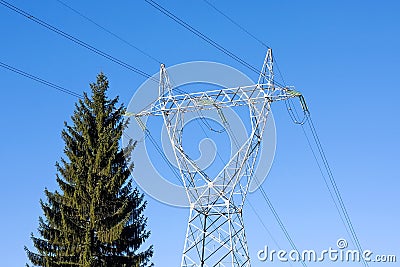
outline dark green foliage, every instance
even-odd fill
[[[142,267],[150,265],[149,260],[153,253],[153,246],[141,251],[141,246],[149,236],[150,232],[146,230],[146,219],[143,214],[146,204],[141,193],[136,188],[132,189],[132,182],[129,176],[133,166],[129,164],[129,156],[134,146],[133,142],[121,150],[119,142],[128,122],[122,118],[125,111],[124,106],[116,107],[119,98],[109,100],[106,96],[108,85],[107,79],[102,73],[97,76],[97,82],[91,85],[92,93],[91,100],[85,93],[84,100],[80,100],[72,117],[73,126],[65,124],[65,128],[62,132],[62,137],[65,143],[64,151],[66,159],[62,158],[60,163],[56,164],[58,172],[56,179],[61,190],[53,192],[45,190],[47,201],[40,201],[45,216],[40,218],[38,230],[40,237],[36,237],[32,234],[32,240],[37,252],[32,252],[25,247],[29,259],[34,266],[70,266],[96,267],[105,266],[123,266]]]

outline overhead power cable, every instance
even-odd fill
[[[271,233],[258,213],[255,207],[253,206],[247,196],[246,200],[248,204],[252,210],[255,214],[261,224],[271,239],[280,251],[281,249],[281,248],[275,239],[272,235],[272,233]]]
[[[245,61],[224,47],[205,35],[201,32],[190,25],[181,19],[153,0],[145,0],[146,2],[179,24],[191,32],[211,45],[222,52],[241,64],[252,71],[260,75],[260,71],[256,68]]]
[[[294,122],[301,125],[304,136],[305,135],[306,139],[319,170],[326,186],[337,210],[339,214],[341,220],[347,232],[352,239],[354,244],[359,252],[362,253],[363,251],[357,235],[339,190],[327,159],[323,148],[317,133],[309,111],[304,111],[305,118],[303,120],[299,120],[299,115],[295,106],[294,105],[292,109],[292,103],[287,106],[289,114]],[[326,172],[329,178],[329,184],[321,165],[315,152],[305,129],[304,128],[304,123],[307,123],[309,127],[318,152],[321,159]],[[362,262],[364,266],[369,266],[363,257]]]
[[[103,57],[125,68],[138,74],[155,82],[158,82],[158,79],[156,79],[149,74],[125,62],[114,57],[107,53],[102,51],[79,39],[51,25],[30,14],[3,0],[0,0],[0,4],[19,14],[36,23],[54,32],[75,43]]]
[[[130,65],[100,50],[86,43],[43,21],[3,0],[0,0],[0,3],[8,8],[50,30],[85,48],[116,63],[140,75],[153,81],[158,83],[158,79],[155,78],[141,70]],[[56,89],[64,92],[73,95],[73,92],[61,87],[29,74],[18,70],[11,67],[7,65],[2,66],[27,77],[38,81]],[[175,175],[181,183],[182,183],[175,169],[162,152],[162,151],[148,130],[144,133],[152,143],[157,151],[163,158],[166,162],[171,170]],[[77,95],[76,96],[82,98],[82,96]]]
[[[225,13],[220,9],[218,8],[208,0],[203,0],[204,2],[212,8],[218,13],[224,17],[238,28],[249,36],[264,47],[264,48],[268,49],[272,48],[269,46],[259,38],[244,27]],[[286,86],[285,80],[281,72],[277,61],[275,56],[273,54],[274,64],[275,64],[282,81],[283,85]],[[274,82],[277,84],[279,83]]]
[[[40,83],[57,90],[61,92],[65,93],[78,98],[79,99],[83,99],[84,97],[76,92],[70,90],[41,78],[11,66],[2,62],[0,62],[0,67],[2,67],[13,72],[33,80]],[[145,135],[151,142],[155,148],[158,153],[162,156],[164,161],[166,161],[166,162],[168,166],[183,187],[183,185],[180,176],[172,165],[166,157],[162,150],[148,130],[146,128],[145,133]],[[127,138],[132,139],[128,134],[124,133],[124,134]]]
[[[260,190],[262,195],[268,206],[272,212],[279,225],[284,233],[285,236],[289,242],[292,248],[299,253],[299,251],[296,246],[289,234],[285,226],[280,218],[277,213],[270,200],[267,195],[262,186],[260,186]],[[305,262],[301,260],[301,264],[305,267],[307,266]]]
[[[351,220],[337,185],[333,174],[329,164],[317,133],[310,115],[309,115],[308,124],[310,129],[317,147],[319,153],[324,165],[334,192],[338,201],[339,205],[349,228],[352,237],[359,252],[362,254],[363,250]],[[363,265],[368,267],[369,265],[362,256]]]
[[[153,78],[152,76],[139,69],[128,64],[102,51],[55,27],[14,6],[6,1],[0,0],[0,4],[31,20],[44,27],[91,51],[112,61],[126,68],[155,82],[158,82],[158,79]],[[55,84],[15,68],[6,64],[0,62],[0,66],[14,72],[31,79],[63,92],[82,99],[84,97],[77,93]],[[158,145],[152,136],[149,131],[145,131],[145,134],[154,146],[157,151],[163,158],[180,183],[182,183],[179,176],[174,168],[162,152],[161,148]],[[116,37],[122,41],[128,43],[128,42],[113,33],[95,22],[64,3],[60,1],[59,2],[63,4],[69,8],[83,16],[90,21]],[[137,49],[137,47],[129,43],[130,47],[131,46]],[[130,136],[125,133],[123,134],[130,139]],[[143,53],[151,57],[151,56],[139,49]],[[159,61],[152,57],[155,61],[159,62]]]
[[[38,77],[26,72],[11,66],[2,62],[0,62],[0,66],[6,69],[18,74],[35,81],[43,84],[47,86],[62,92],[78,98],[83,99],[83,96],[75,92],[60,86],[48,81]]]
[[[55,0],[58,2],[83,18],[96,26],[105,32],[111,35],[117,39],[121,41],[127,45],[133,48],[142,54],[146,56],[156,62],[160,64],[162,63],[162,62],[143,50],[133,44],[110,30],[103,26],[98,23],[81,12],[62,1],[60,0]]]
[[[158,144],[155,139],[151,134],[149,130],[147,128],[143,130],[146,138],[147,137],[150,140],[157,152],[162,158],[166,163],[168,167],[171,171],[175,177],[181,185],[182,186],[184,186],[183,182],[181,179],[181,177],[178,172],[172,164],[168,159],[167,157],[160,146]],[[123,134],[129,139],[133,139],[126,133]]]
[[[249,31],[234,20],[223,12],[210,2],[207,0],[203,0],[204,2],[216,11],[223,16],[228,20],[235,25],[244,32],[256,41],[266,48],[270,48],[270,47],[257,37]]]

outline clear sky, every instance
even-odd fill
[[[305,95],[317,130],[361,244],[363,248],[372,250],[377,254],[395,254],[400,262],[400,193],[400,173],[399,168],[400,130],[398,113],[400,48],[400,3],[394,0],[380,1],[288,1],[210,1],[217,7],[274,49],[274,54],[287,84],[295,85]],[[1,127],[0,246],[2,266],[23,266],[27,260],[23,249],[24,245],[31,246],[30,233],[36,233],[38,218],[42,213],[38,200],[44,197],[43,188],[56,189],[54,164],[63,154],[63,143],[59,134],[74,109],[75,98],[1,68],[0,75],[2,97],[1,114]],[[354,248],[328,193],[300,127],[293,124],[281,103],[273,110],[277,127],[277,150],[272,170],[263,185],[298,249],[320,250],[335,247],[337,238],[347,238],[350,248]],[[119,95],[122,102],[128,104],[136,89],[144,82],[144,78],[81,47],[0,5],[0,61],[77,92],[89,91],[89,83],[94,81],[98,72],[103,71],[110,80],[110,96]],[[220,62],[236,68],[256,80],[256,75],[160,13],[144,1],[71,1],[65,0],[69,5],[169,66],[180,63],[199,60]],[[90,23],[55,0],[33,1],[14,0],[14,5],[109,54],[150,74],[156,73],[160,67],[158,63]],[[240,30],[201,0],[183,1],[157,1],[214,40],[255,66],[261,66],[266,49]],[[153,232],[148,244],[155,244],[153,262],[158,266],[179,266],[189,210],[167,206],[147,196],[148,228]],[[249,206],[245,206],[244,214],[252,266],[268,266],[257,260],[257,251],[268,245],[274,249],[278,248]],[[279,247],[290,250],[290,246],[258,191],[248,196]],[[308,266],[343,266],[344,263],[309,263]],[[397,266],[392,263],[373,263],[369,266]],[[362,266],[351,262],[350,266]]]

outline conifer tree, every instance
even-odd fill
[[[52,192],[45,188],[46,201],[40,201],[44,216],[39,218],[38,237],[32,234],[31,238],[36,251],[31,251],[25,246],[28,258],[33,265],[49,267],[58,266],[102,267],[109,266],[125,267],[129,266],[138,267],[152,266],[150,259],[153,253],[152,245],[146,249],[141,248],[151,233],[146,229],[147,219],[143,214],[146,204],[141,193],[132,186],[132,181],[129,176],[133,166],[130,162],[130,155],[135,145],[132,141],[124,148],[120,148],[120,140],[128,122],[123,117],[125,110],[124,105],[117,107],[118,97],[110,100],[106,95],[108,87],[108,81],[104,74],[100,73],[97,77],[97,82],[90,85],[92,93],[91,98],[85,94],[83,99],[76,103],[71,126],[66,123],[62,135],[65,145],[64,152],[66,157],[56,163],[57,172],[56,180],[61,190]]]

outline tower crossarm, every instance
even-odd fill
[[[167,95],[162,96],[157,99],[146,109],[134,114],[127,114],[132,116],[139,117],[152,115],[161,116],[166,112],[196,112],[199,110],[210,110],[218,108],[223,108],[255,104],[267,101],[272,102],[284,100],[295,97],[301,97],[300,93],[296,91],[291,87],[277,87],[266,84],[255,84],[255,85],[206,91],[201,92]]]

